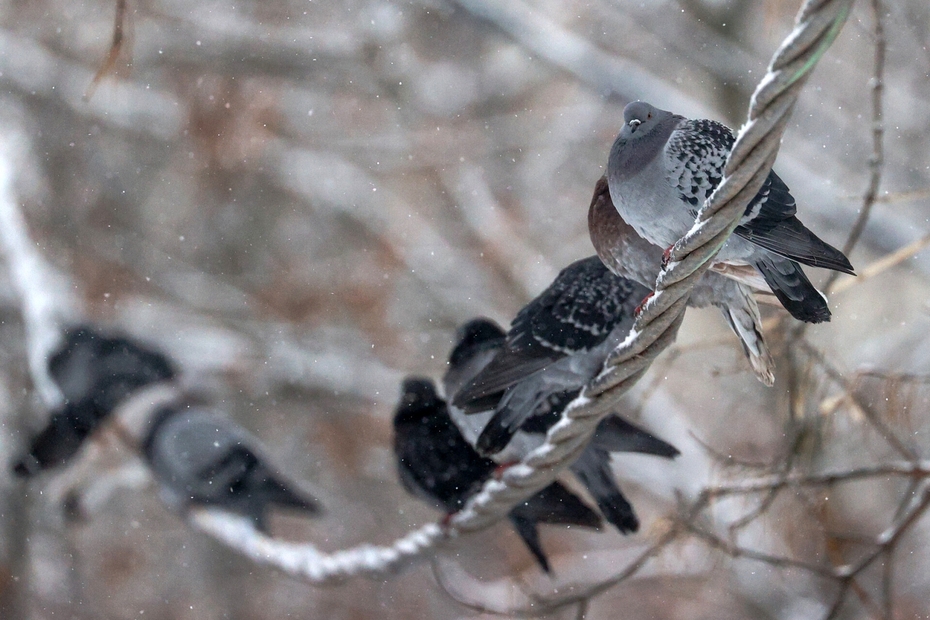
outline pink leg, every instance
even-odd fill
[[[670,255],[675,245],[669,247],[663,252],[662,261],[662,267],[663,269],[667,267],[670,260]]]
[[[511,467],[518,464],[520,461],[509,461],[498,465],[495,469],[493,473],[493,477],[497,480],[501,479],[505,471]]]
[[[638,316],[642,311],[650,299],[654,296],[654,292],[650,292],[640,303],[634,310],[634,317]]]

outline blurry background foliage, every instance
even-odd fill
[[[593,253],[586,231],[587,205],[628,101],[641,98],[686,115],[712,117],[737,127],[769,58],[793,24],[796,3],[713,0],[634,1],[350,0],[266,0],[262,2],[127,0],[124,46],[88,101],[83,97],[111,47],[114,1],[4,0],[0,4],[0,128],[18,139],[16,190],[34,238],[52,264],[73,277],[91,318],[157,344],[213,390],[226,410],[263,440],[292,474],[310,482],[328,510],[325,518],[306,522],[281,516],[273,525],[280,535],[334,549],[366,541],[385,543],[438,515],[401,491],[390,451],[390,418],[402,375],[442,373],[455,326],[478,313],[505,323],[570,261]],[[636,537],[545,528],[542,536],[562,580],[591,583],[612,574],[661,531],[675,505],[671,488],[692,488],[789,463],[801,471],[844,468],[899,458],[862,413],[880,415],[918,455],[927,449],[930,255],[914,253],[902,262],[831,297],[834,321],[806,330],[806,346],[772,310],[768,335],[780,372],[771,390],[755,381],[717,310],[689,310],[677,344],[655,365],[623,411],[685,452],[673,465],[627,456],[614,461],[645,526]],[[189,528],[161,504],[140,463],[98,442],[99,462],[91,474],[44,478],[27,486],[0,475],[0,616],[39,618],[388,618],[473,616],[434,584],[426,563],[384,582],[355,581],[317,589],[249,561]],[[827,241],[841,247],[863,204],[872,147],[873,14],[862,1],[801,95],[775,168],[797,196],[802,220]],[[794,567],[723,555],[697,538],[684,538],[635,577],[590,601],[586,617],[675,618],[806,618],[826,614],[837,593],[836,584]],[[930,232],[930,5],[924,0],[887,2],[882,189],[851,261],[860,270]],[[830,489],[790,489],[767,504],[742,541],[805,562],[853,563],[892,520],[908,480],[883,476]],[[930,601],[930,524],[918,520],[899,541],[891,574],[889,554],[854,583],[840,618],[917,618]],[[500,526],[461,541],[442,556],[460,590],[503,607],[518,588],[552,589],[508,527]],[[31,394],[19,302],[0,269],[0,456],[6,464],[45,415]],[[61,503],[69,484],[83,488],[82,515],[63,525]],[[893,580],[893,615],[878,593]],[[475,579],[498,585],[488,596]]]

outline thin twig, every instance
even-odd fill
[[[893,594],[894,590],[893,577],[894,548],[889,548],[885,551],[883,564],[882,587],[883,610],[885,618],[889,620],[893,620],[894,616],[894,609]]]
[[[774,488],[781,488],[799,486],[827,486],[877,477],[899,476],[919,479],[930,478],[930,461],[909,462],[895,462],[820,473],[793,474],[785,476],[779,474],[748,481],[743,481],[706,488],[703,492],[713,499],[717,499],[728,496],[752,494],[769,491]]]
[[[848,256],[852,252],[867,224],[879,191],[884,164],[884,133],[883,110],[885,61],[887,45],[884,28],[884,12],[881,0],[871,0],[874,23],[872,32],[874,45],[873,76],[870,81],[872,116],[872,150],[868,162],[870,173],[869,182],[862,199],[862,205],[858,216],[843,247],[843,253]],[[829,293],[840,274],[838,271],[832,271],[824,286],[824,290]]]
[[[842,568],[837,571],[839,576],[845,578],[854,577],[870,566],[887,548],[892,547],[923,514],[930,505],[930,481],[925,481],[920,491],[910,498],[907,510],[897,522],[877,537],[878,549],[861,560],[855,565]]]
[[[827,360],[824,354],[804,339],[799,343],[818,363],[830,378],[835,382],[845,391],[852,402],[865,414],[866,418],[884,438],[889,445],[905,458],[915,461],[919,458],[917,454],[907,446],[904,442],[890,426],[886,424],[879,413],[875,411],[871,405],[863,400],[855,393],[853,384],[831,363]]]
[[[930,233],[901,248],[884,256],[870,264],[855,277],[845,278],[832,287],[831,292],[835,294],[859,285],[872,278],[879,275],[913,257],[930,245]]]
[[[84,101],[90,100],[103,78],[113,72],[119,55],[122,50],[125,39],[126,26],[128,17],[127,6],[127,0],[116,0],[116,8],[112,41],[107,55],[96,72],[83,96]]]
[[[575,620],[585,620],[587,613],[589,605],[589,599],[584,599],[578,603],[578,606],[575,617]]]
[[[711,547],[719,550],[734,558],[743,558],[753,560],[777,567],[786,568],[798,568],[826,578],[834,578],[834,571],[830,568],[782,556],[777,556],[746,548],[725,540],[690,522],[687,526],[688,531],[702,540]]]

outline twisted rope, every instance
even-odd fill
[[[526,457],[522,463],[507,470],[500,481],[490,480],[445,529],[431,523],[385,546],[362,545],[328,554],[309,544],[283,542],[261,535],[246,521],[218,511],[199,509],[188,514],[191,524],[258,562],[273,565],[293,576],[321,586],[356,576],[380,578],[432,554],[441,543],[460,532],[480,531],[505,516],[515,504],[545,487],[582,452],[599,421],[612,410],[618,399],[640,379],[658,355],[674,341],[692,288],[736,226],[747,204],[758,191],[773,164],[786,123],[799,92],[814,66],[836,38],[850,11],[853,0],[807,0],[798,16],[796,26],[775,54],[768,71],[752,97],[747,123],[742,127],[726,164],[724,179],[703,206],[692,229],[672,248],[670,264],[659,274],[655,294],[638,317],[627,339],[610,355],[602,372],[563,413],[563,420],[550,430],[545,443]],[[24,244],[3,239],[12,261],[32,255]],[[35,295],[36,285],[24,288]],[[33,311],[44,318],[50,312]]]
[[[49,374],[46,363],[50,354],[60,342],[63,326],[75,322],[80,315],[79,303],[71,292],[74,288],[66,276],[52,267],[44,257],[39,246],[31,237],[14,188],[15,163],[32,161],[23,145],[23,137],[9,131],[0,141],[0,245],[3,249],[13,285],[19,295],[27,338],[29,368],[35,390],[47,408],[51,409],[63,403],[63,396]]]
[[[501,480],[490,480],[451,521],[447,530],[428,525],[384,547],[362,546],[326,555],[310,545],[279,542],[249,531],[242,521],[235,525],[229,517],[203,512],[193,515],[193,523],[259,562],[267,563],[319,585],[355,576],[381,577],[433,553],[438,544],[456,534],[482,530],[504,517],[514,506],[545,487],[583,451],[600,420],[612,410],[620,397],[643,376],[657,356],[675,340],[693,284],[701,277],[736,226],[748,203],[759,191],[774,162],[790,112],[810,72],[835,39],[850,13],[852,0],[808,0],[799,12],[795,27],[776,52],[765,75],[752,97],[747,122],[740,130],[725,167],[725,175],[719,186],[704,204],[692,229],[673,247],[668,266],[659,274],[654,295],[636,320],[627,339],[610,355],[601,374],[564,411],[562,420],[550,430],[545,443],[503,474]]]
[[[810,0],[802,7],[794,28],[774,56],[768,71],[752,97],[747,121],[740,131],[726,164],[724,179],[703,206],[692,229],[673,248],[669,265],[659,274],[655,294],[638,317],[628,338],[610,355],[603,371],[564,412],[562,421],[550,429],[545,443],[526,457],[522,463],[507,470],[500,480],[492,480],[453,518],[447,530],[428,525],[384,547],[362,546],[329,554],[322,553],[314,547],[280,542],[247,532],[244,522],[235,527],[228,517],[205,512],[193,516],[195,524],[259,562],[269,563],[318,585],[356,576],[381,577],[432,553],[440,542],[455,534],[480,530],[503,518],[515,504],[545,487],[582,452],[599,421],[613,409],[618,399],[640,379],[658,355],[673,342],[682,321],[690,291],[739,222],[748,203],[760,189],[775,160],[781,138],[797,96],[812,69],[838,35],[851,10],[852,0]]]
[[[196,509],[187,516],[190,523],[258,563],[271,564],[292,576],[299,577],[315,585],[327,585],[341,582],[351,577],[363,576],[375,579],[398,572],[406,566],[424,558],[437,549],[439,543],[447,538],[447,533],[437,524],[431,523],[409,533],[388,546],[377,546],[366,544],[330,553],[319,551],[314,545],[289,543],[259,534],[248,519],[215,510]]]
[[[581,453],[600,420],[610,412],[620,397],[640,379],[658,355],[674,341],[694,284],[710,266],[711,261],[736,227],[747,205],[760,189],[776,158],[782,134],[800,90],[813,68],[838,35],[851,10],[852,0],[810,0],[801,8],[795,27],[776,52],[765,75],[752,97],[747,121],[740,130],[725,167],[723,180],[701,209],[693,227],[671,250],[669,264],[658,276],[655,293],[636,320],[627,339],[610,355],[601,374],[564,411],[562,421],[550,430],[545,444],[527,456],[520,465],[506,471],[500,482],[490,482],[451,522],[457,531],[476,531],[503,517],[515,503],[528,497],[548,484]]]

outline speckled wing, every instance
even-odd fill
[[[551,293],[537,303],[530,304],[517,316],[508,335],[508,348],[519,349],[538,347],[566,355],[592,349],[603,342],[619,322],[632,317],[632,311],[648,292],[644,287],[613,275],[596,256],[575,263],[564,271],[549,289]]]
[[[757,194],[749,204],[734,233],[758,246],[790,259],[810,266],[833,269],[852,274],[852,266],[843,254],[817,237],[796,218],[797,204],[787,185],[772,170]],[[680,199],[687,204],[692,216],[696,216],[699,209],[721,181],[726,160],[735,140],[729,128],[715,120],[684,120],[670,137],[664,152],[668,179],[678,192]]]
[[[596,255],[576,262],[564,269],[548,289],[521,310],[512,323],[504,348],[471,383],[465,386],[455,398],[454,405],[461,407],[484,396],[504,390],[563,357],[592,349],[602,343],[621,321],[631,320],[634,308],[649,292],[645,287],[614,275],[606,268]]]
[[[724,165],[734,142],[733,134],[726,126],[711,120],[683,120],[670,136],[663,151],[668,180],[677,191],[680,199],[689,205],[689,211],[694,217],[706,199],[719,184],[723,176]]]

